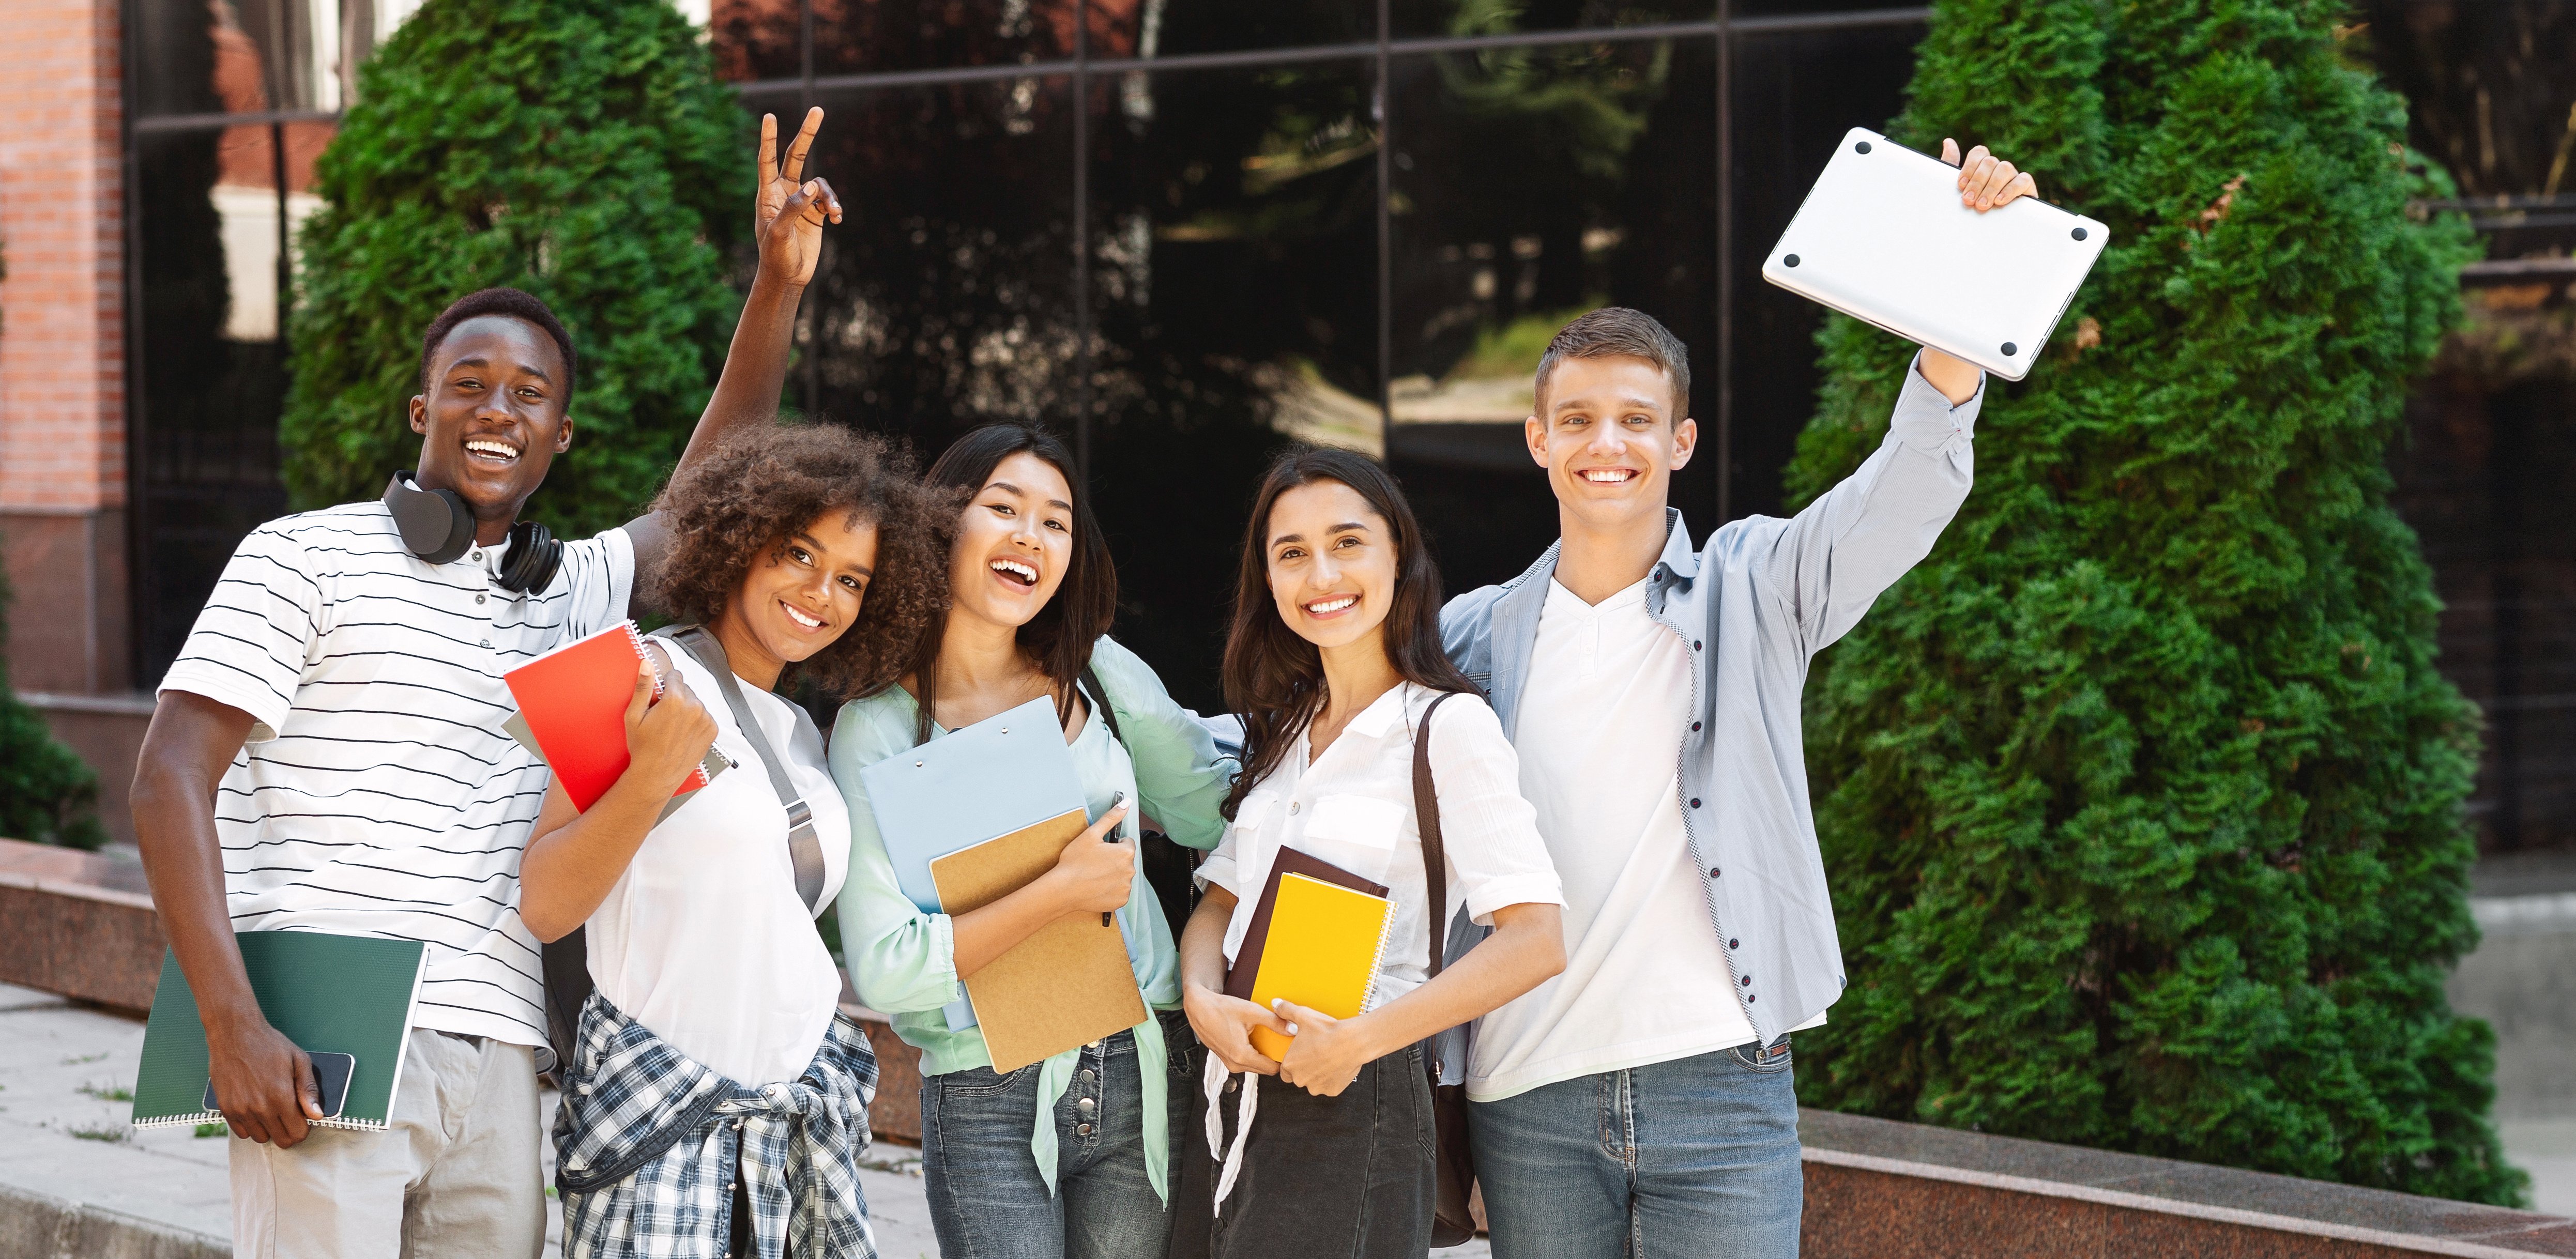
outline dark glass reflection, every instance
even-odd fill
[[[1716,0],[1391,0],[1391,26],[1395,38],[1498,35],[1521,31],[1547,31],[1634,26],[1674,22],[1705,22],[1717,18]]]
[[[1782,509],[1781,473],[1794,450],[1796,435],[1814,411],[1817,376],[1814,336],[1825,314],[1823,307],[1762,281],[1760,265],[1821,172],[1840,136],[1853,125],[1882,129],[1901,109],[1922,27],[1907,25],[1825,33],[1748,37],[1738,42],[1733,106],[1734,230],[1729,259],[1734,269],[1732,413],[1729,500],[1733,515],[1776,514]]]
[[[1367,0],[1141,0],[1125,0],[1125,21],[1135,29],[1127,45],[1135,49],[1134,56],[1151,57],[1270,48],[1325,46],[1370,41],[1376,39],[1375,5]]]
[[[1441,545],[1445,569],[1458,588],[1503,579],[1519,572],[1557,534],[1554,500],[1524,446],[1522,423],[1532,406],[1532,373],[1548,339],[1573,315],[1600,305],[1630,305],[1656,316],[1689,346],[1704,454],[1675,478],[1672,496],[1696,532],[1714,529],[1716,354],[1714,41],[1693,38],[1399,58],[1392,76],[1393,257],[1391,394],[1396,463]]]
[[[817,75],[830,75],[992,65],[1070,58],[1074,53],[1076,0],[814,0],[814,65]],[[1092,9],[1092,56],[1124,56],[1103,34],[1120,26],[1115,13],[1134,8],[1139,0],[1103,0]]]
[[[285,511],[285,495],[277,477],[276,423],[286,388],[277,297],[277,188],[243,184],[245,159],[274,158],[273,148],[245,155],[231,130],[172,136],[137,136],[140,340],[134,350],[137,389],[132,401],[136,531],[135,601],[139,678],[157,680],[176,653],[233,547],[250,528]]]
[[[1093,469],[1099,513],[1119,560],[1123,595],[1119,633],[1158,667],[1183,703],[1218,708],[1217,673],[1244,518],[1260,472],[1282,433],[1375,451],[1379,443],[1376,282],[1376,130],[1370,123],[1370,66],[1355,62],[1266,71],[1209,71],[1104,77],[1093,90],[1091,265],[1097,363],[1091,386]]]
[[[931,455],[964,428],[993,419],[1067,420],[1075,317],[1072,305],[1072,123],[1067,80],[1027,78],[832,95],[821,102],[830,113],[811,168],[839,188],[851,214],[825,235],[825,253],[808,301],[805,359],[791,378],[791,391],[808,410],[839,422],[908,435]]]

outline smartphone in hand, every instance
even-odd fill
[[[324,1052],[307,1054],[315,1076],[323,1118],[337,1118],[343,1113],[354,1068],[354,1056],[349,1054]],[[203,1109],[210,1111],[220,1111],[214,1084],[210,1078],[202,1098]]]

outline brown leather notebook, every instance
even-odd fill
[[[1096,911],[1068,914],[1041,928],[964,981],[996,1072],[1007,1072],[1137,1025],[1151,1016],[1138,989],[1119,927],[1102,923]],[[947,913],[962,914],[1001,898],[1045,874],[1086,826],[1086,812],[1078,808],[1050,820],[933,860],[930,869]]]
[[[1288,847],[1278,849],[1236,958],[1228,973],[1225,991],[1229,996],[1251,1001],[1265,943],[1269,933],[1283,874],[1299,874],[1381,898],[1389,896],[1387,888],[1331,864]]]

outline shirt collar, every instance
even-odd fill
[[[1409,685],[1400,681],[1351,720],[1345,729],[1346,733],[1356,733],[1371,739],[1384,738],[1392,724],[1403,716],[1408,698]]]
[[[1691,535],[1686,526],[1680,509],[1667,506],[1667,538],[1656,567],[1671,575],[1673,579],[1686,583],[1696,580],[1699,568],[1699,555],[1691,545]]]

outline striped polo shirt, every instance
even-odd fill
[[[286,517],[258,527],[239,545],[160,689],[189,691],[250,713],[257,723],[217,789],[215,817],[235,930],[300,929],[425,941],[429,958],[416,1026],[534,1046],[546,1043],[539,950],[519,914],[519,859],[548,787],[548,771],[502,729],[514,706],[501,675],[547,650],[625,619],[634,574],[632,542],[621,528],[566,545],[561,568],[543,591],[513,595],[496,578],[504,548],[477,547],[450,564],[432,565],[410,553],[382,502],[365,502]]]

